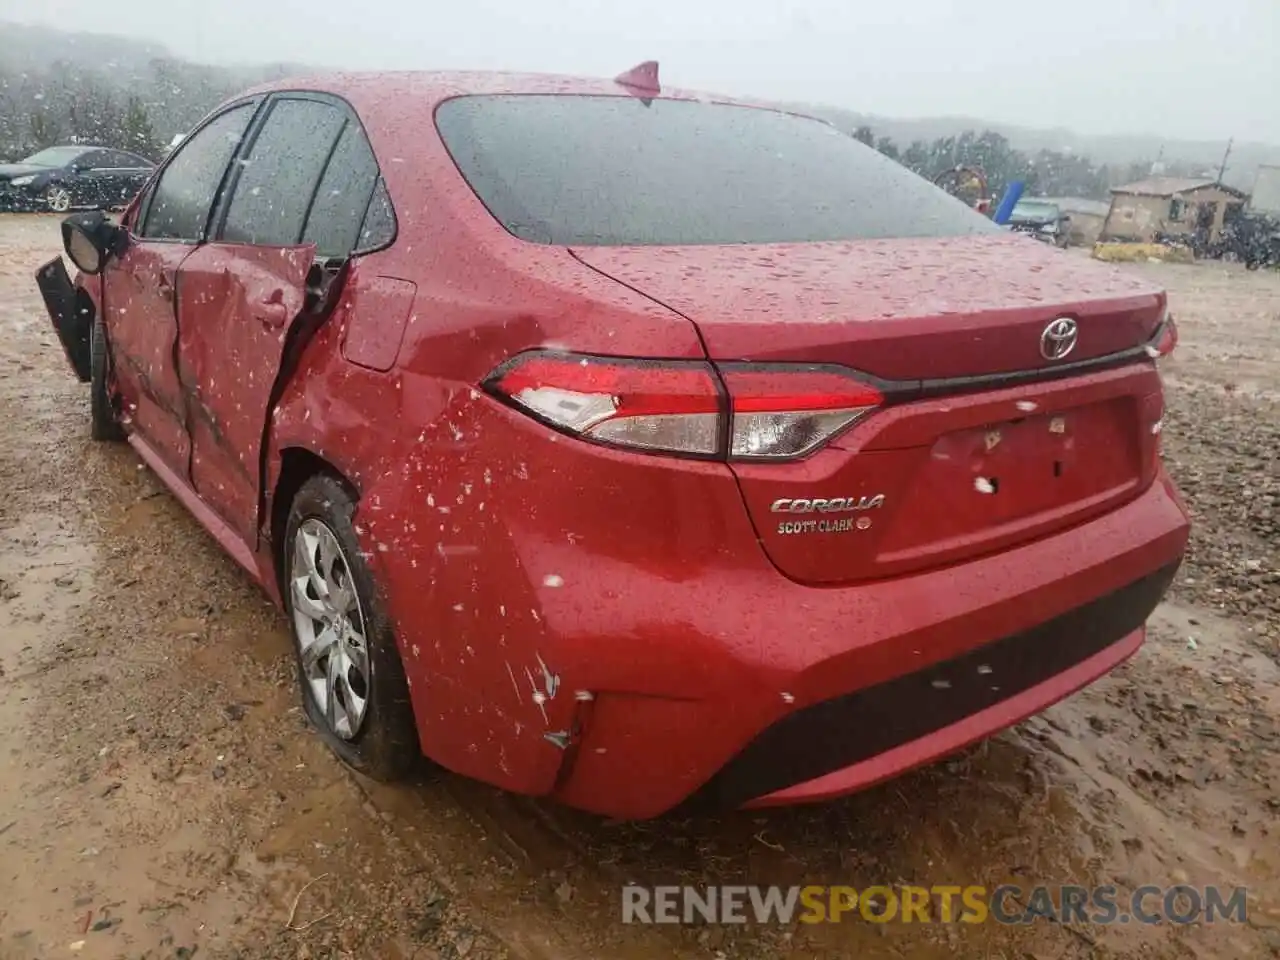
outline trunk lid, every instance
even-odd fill
[[[874,412],[815,453],[798,461],[732,464],[763,547],[781,572],[801,582],[828,584],[897,576],[998,551],[1095,517],[1138,495],[1155,478],[1162,397],[1156,365],[1140,353],[1121,366],[1054,377],[1054,368],[1133,350],[1151,339],[1164,313],[1164,293],[1108,267],[1017,236],[749,247],[649,248],[586,248],[573,251],[584,263],[678,311],[696,324],[713,362],[837,364],[893,383],[900,400]],[[1061,316],[1077,321],[1078,339],[1068,357],[1048,360],[1040,348],[1046,327]],[[983,382],[1009,373],[1029,376]]]
[[[755,246],[574,248],[573,253],[587,265],[683,314],[697,325],[712,360],[792,361],[840,364],[887,379],[938,379],[1041,369],[1057,365],[1040,354],[1040,337],[1047,323],[1060,316],[1075,318],[1080,333],[1070,361],[1091,359],[1138,345],[1151,336],[1164,308],[1164,293],[1110,265],[1063,253],[1016,235]]]

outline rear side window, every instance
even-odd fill
[[[358,246],[355,252],[369,252],[386,246],[394,240],[397,229],[397,221],[389,193],[383,180],[379,177],[360,232]]]
[[[443,142],[477,196],[509,232],[526,241],[566,245],[672,245],[770,243],[909,237],[940,237],[999,231],[989,220],[889,158],[818,121],[769,110],[693,101],[643,100],[629,96],[465,96],[444,102],[435,117]]]
[[[300,241],[305,219],[322,172],[346,120],[344,113],[330,104],[308,99],[281,99],[274,104],[243,165],[228,208],[221,236],[227,242],[280,246],[296,244]]]
[[[211,206],[220,185],[228,163],[237,148],[257,105],[245,104],[230,109],[205,125],[181,145],[162,174],[151,195],[144,224],[140,234],[143,238],[196,241],[203,237]]]
[[[136,155],[120,151],[109,151],[107,160],[110,166],[117,169],[129,169],[146,168],[152,166],[150,162]]]
[[[115,164],[111,162],[112,151],[100,150],[84,154],[84,155],[76,160],[76,165],[82,169],[91,170],[103,169],[112,167]]]
[[[314,242],[320,257],[346,257],[357,247],[362,223],[378,178],[378,168],[372,149],[358,123],[350,119],[345,127],[319,184],[302,237],[304,242]]]

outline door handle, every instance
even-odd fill
[[[285,304],[280,302],[263,302],[258,305],[255,311],[256,316],[265,328],[271,330],[277,330],[284,326],[288,318],[288,310]]]

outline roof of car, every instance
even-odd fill
[[[140,156],[132,151],[94,143],[76,143],[72,144],[62,144],[47,149],[75,149],[82,153],[99,150],[110,150],[135,156]]]
[[[340,72],[284,78],[254,87],[245,95],[287,90],[317,90],[368,103],[383,98],[410,97],[434,102],[458,96],[482,94],[557,94],[617,96],[631,94],[639,97],[647,93],[630,89],[614,80],[563,75],[474,71],[405,71],[401,72]],[[735,98],[662,86],[657,96],[666,99],[688,99],[712,102],[776,107]]]

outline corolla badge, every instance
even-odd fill
[[[1045,359],[1053,361],[1063,359],[1072,352],[1076,345],[1078,337],[1078,323],[1069,317],[1060,317],[1049,323],[1042,332],[1040,340],[1040,352]]]
[[[813,512],[828,513],[851,512],[878,508],[884,505],[885,498],[883,494],[877,494],[873,496],[802,499],[790,499],[786,498],[775,500],[771,505],[771,511],[777,513],[809,513]]]

